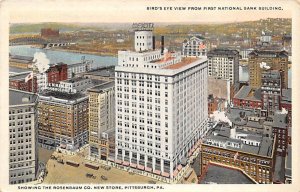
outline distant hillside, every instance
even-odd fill
[[[198,32],[203,34],[207,32],[213,34],[219,35],[224,34],[231,34],[241,30],[242,29],[250,29],[246,31],[259,31],[267,29],[271,31],[275,31],[278,33],[291,33],[291,19],[263,19],[256,21],[237,22],[227,23],[163,23],[154,23],[155,27],[154,32],[159,34],[176,33],[181,33]],[[85,30],[104,30],[108,31],[127,30],[131,30],[132,23],[41,23],[23,24],[11,24],[10,29],[10,34],[31,33],[40,33],[41,28],[53,28],[58,29],[62,32],[70,31]]]
[[[86,27],[84,27],[77,25],[73,24],[57,23],[37,23],[35,24],[11,24],[10,27],[10,32],[11,34],[28,33],[40,33],[41,29],[44,28],[51,28],[58,29],[62,32],[67,31],[71,31],[83,29],[86,29]]]

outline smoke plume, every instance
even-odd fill
[[[220,112],[221,111],[214,111],[212,115],[209,117],[213,118],[214,121],[221,122],[225,122],[229,124],[231,127],[232,125],[232,123],[227,116],[226,116],[224,111]]]
[[[50,62],[45,53],[41,52],[36,52],[34,55],[33,63],[34,62],[35,64],[34,65],[39,69],[37,70],[41,73],[43,73],[49,69],[49,64]]]
[[[261,62],[260,64],[260,68],[265,69],[270,69],[270,65],[269,67],[265,62]]]

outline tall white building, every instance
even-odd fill
[[[235,84],[239,82],[239,52],[235,50],[227,49],[215,49],[213,50],[208,52],[208,75],[216,78],[226,80],[230,80],[231,84]]]
[[[84,73],[91,70],[92,61],[86,60],[83,59],[82,62],[73,64],[69,64],[68,67],[68,79],[72,78],[76,76],[78,74]]]
[[[130,166],[159,175],[172,178],[177,175],[173,172],[179,164],[184,162],[188,155],[188,152],[207,130],[208,107],[207,100],[207,61],[206,57],[197,58],[186,57],[182,58],[180,53],[173,52],[169,52],[165,49],[159,50],[154,50],[153,43],[149,42],[153,35],[152,28],[137,28],[135,32],[135,51],[119,51],[118,56],[118,65],[115,69],[116,73],[116,83],[115,87],[116,99],[116,162],[125,166]]]
[[[38,100],[37,95],[31,93],[18,90],[10,89],[9,92],[9,139],[10,143],[9,148],[9,180],[10,184],[16,184],[30,182],[36,179],[36,177],[38,166],[38,154],[36,142],[37,142],[37,131],[38,127],[37,114],[37,104]]]
[[[45,73],[36,73],[37,81],[38,92],[42,92],[43,90],[47,89],[48,79],[48,74],[44,72]]]

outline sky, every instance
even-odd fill
[[[12,0],[2,2],[1,11],[6,11],[9,16],[9,23],[25,23],[48,22],[88,22],[111,23],[136,22],[201,22],[230,22],[256,20],[264,18],[292,18],[292,3],[285,3],[280,0],[268,0],[260,1],[254,0],[250,1],[240,0],[235,1],[205,0],[132,0],[97,0],[87,0],[83,1],[75,0],[62,1],[54,0],[25,0],[23,1]],[[254,11],[230,11],[208,10],[182,11],[174,10],[175,7],[242,7],[256,7],[257,10],[260,7],[280,7],[284,10],[276,11],[267,10],[263,11],[258,10]],[[156,7],[160,8],[172,7],[173,10],[163,10],[149,11],[146,7]]]

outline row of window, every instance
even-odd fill
[[[161,81],[163,77],[155,75],[151,75],[141,74],[131,73],[117,72],[117,77],[121,78],[122,77],[126,78],[127,79],[131,78],[134,79],[138,79],[143,80],[145,79],[150,80]],[[165,82],[168,82],[168,77],[164,77]]]

